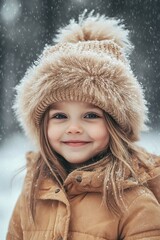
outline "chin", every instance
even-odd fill
[[[86,162],[88,160],[84,160],[83,162],[83,160],[77,161],[73,161],[75,160],[71,161],[73,160],[66,160],[71,164],[82,164]]]
[[[88,157],[87,159],[79,159],[75,158],[73,159],[65,158],[66,160],[67,161],[71,164],[82,164],[88,161]],[[76,159],[76,160],[75,161],[75,159]]]

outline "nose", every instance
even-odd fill
[[[70,124],[66,130],[66,134],[81,134],[83,131],[82,127],[80,125],[76,124]]]

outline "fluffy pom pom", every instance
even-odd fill
[[[74,19],[70,20],[70,24],[63,28],[59,29],[58,33],[54,39],[52,40],[56,43],[68,42],[75,43],[81,41],[92,41],[96,40],[100,41],[105,40],[112,40],[122,48],[124,49],[124,51],[129,53],[132,49],[133,48],[128,36],[129,35],[129,31],[127,30],[122,22],[122,20],[113,18],[108,18],[104,15],[102,15],[98,14],[94,15],[94,11],[91,11],[86,17],[87,10],[83,10],[85,11],[79,16],[78,22],[77,23]]]

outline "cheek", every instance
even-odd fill
[[[58,128],[57,128],[54,126],[50,124],[49,123],[47,133],[49,141],[53,142],[54,140],[55,142],[56,138],[57,140],[60,134]]]
[[[109,138],[109,134],[107,130],[105,129],[101,130],[100,132],[100,129],[97,137],[97,140],[101,142],[105,145],[108,144]]]
[[[104,123],[94,126],[91,130],[90,128],[90,132],[93,138],[97,140],[102,141],[100,140],[104,141],[108,139],[109,139],[109,133],[107,128],[105,124],[102,124]]]

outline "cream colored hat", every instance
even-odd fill
[[[128,55],[132,47],[128,38],[128,32],[119,20],[112,19],[98,15],[94,16],[91,12],[87,17],[81,15],[78,22],[72,19],[69,25],[61,29],[54,40],[55,45],[47,46],[39,58],[27,72],[17,87],[16,101],[14,106],[16,114],[26,134],[37,141],[39,137],[39,124],[43,114],[49,105],[55,102],[66,101],[81,101],[94,104],[102,109],[111,115],[126,133],[131,140],[137,140],[140,132],[144,128],[147,117],[147,110],[143,94],[142,88],[130,68]]]

